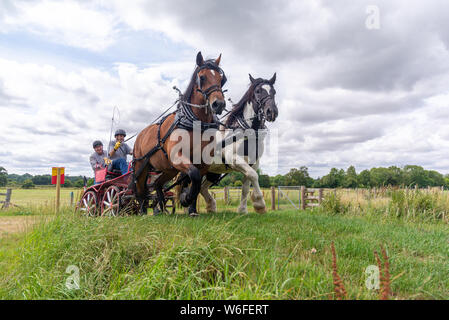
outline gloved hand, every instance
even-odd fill
[[[119,147],[120,147],[121,143],[122,142],[118,141],[117,142],[114,147],[115,152]]]
[[[106,165],[110,165],[112,162],[112,160],[106,157],[105,156],[104,161]]]

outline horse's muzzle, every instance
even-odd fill
[[[221,115],[226,106],[226,102],[223,100],[216,99],[212,104],[212,108],[215,114]]]

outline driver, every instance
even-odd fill
[[[109,150],[109,156],[112,161],[113,168],[121,170],[122,174],[128,173],[127,155],[133,155],[133,150],[123,141],[126,136],[126,132],[122,129],[118,129],[114,135],[116,141],[111,141],[108,149]]]

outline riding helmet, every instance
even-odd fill
[[[115,131],[115,133],[114,137],[118,136],[116,135],[121,135],[126,136],[126,132],[122,129],[119,129]]]
[[[93,142],[93,148],[94,148],[101,145],[102,146],[103,146],[102,142],[98,140],[97,140]]]

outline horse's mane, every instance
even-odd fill
[[[191,102],[191,98],[193,94],[193,90],[197,80],[197,75],[200,68],[199,66],[196,66],[194,71],[192,75],[188,86],[183,94],[182,98],[182,102],[183,101],[190,103]],[[216,64],[214,59],[211,59],[204,61],[204,65],[210,64],[217,68],[219,67]]]
[[[257,86],[262,83],[268,83],[268,80],[263,79],[261,78],[257,78],[251,84],[246,92],[243,96],[238,103],[234,104],[232,109],[227,119],[225,124],[226,126],[230,126],[235,121],[235,117],[243,113],[244,108],[247,102],[251,100],[254,94],[254,91]]]

